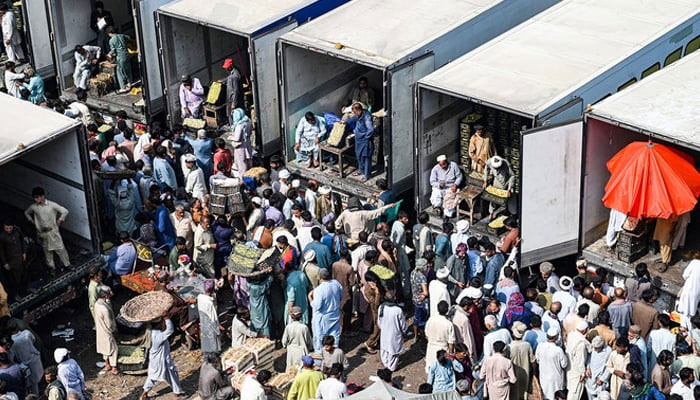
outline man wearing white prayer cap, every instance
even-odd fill
[[[301,270],[307,277],[311,283],[313,288],[315,288],[319,285],[320,281],[320,269],[316,263],[314,262],[316,258],[316,252],[313,250],[308,250],[303,254],[304,260]]]
[[[468,238],[471,236],[469,231],[470,227],[469,221],[465,220],[458,220],[455,227],[455,230],[450,237],[450,240],[454,254],[456,254],[458,245],[461,243],[467,243]]]
[[[448,163],[446,155],[439,155],[437,158],[437,164],[432,168],[430,176],[430,184],[432,188],[430,199],[431,205],[442,213],[442,205],[444,196],[447,190],[450,190],[456,192],[461,184],[462,183],[463,175],[457,163],[450,161]]]
[[[436,278],[430,282],[428,287],[429,297],[429,303],[430,315],[438,315],[438,311],[437,306],[440,301],[446,301],[449,306],[451,304],[451,300],[449,292],[447,288],[447,283],[450,272],[445,266],[436,271]]]
[[[57,378],[62,384],[68,395],[74,394],[80,399],[85,399],[83,393],[85,389],[85,377],[82,370],[75,360],[70,357],[70,351],[65,348],[57,348],[54,352],[54,359],[58,365],[57,366]]]
[[[565,388],[565,375],[568,365],[568,359],[561,347],[556,344],[559,335],[559,331],[556,327],[551,327],[546,331],[547,337],[547,341],[538,345],[535,354],[535,358],[539,365],[539,380],[544,400],[555,400],[555,392]]]
[[[483,185],[485,189],[490,183],[494,188],[505,190],[512,194],[515,177],[514,173],[509,163],[501,157],[496,155],[487,160],[484,172],[484,181]],[[489,208],[489,220],[493,219],[497,204],[490,203]]]

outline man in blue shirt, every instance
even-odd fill
[[[153,162],[153,173],[155,179],[162,191],[165,191],[166,187],[173,189],[177,189],[178,187],[175,171],[168,162],[166,158],[167,156],[167,149],[163,146],[159,146],[156,150],[156,157]]]
[[[136,257],[136,250],[127,232],[121,231],[119,234],[119,238],[121,243],[110,255],[108,259],[108,265],[112,274],[120,276],[130,273]]]
[[[160,197],[150,198],[149,200],[151,204],[156,209],[151,213],[151,217],[154,221],[154,225],[157,239],[159,245],[167,245],[169,250],[175,247],[175,239],[176,237],[174,228],[172,224],[168,210],[163,203]]]
[[[358,166],[355,176],[363,175],[362,182],[369,180],[371,171],[371,160],[374,149],[373,135],[374,129],[372,117],[369,113],[365,111],[360,103],[353,103],[352,110],[353,115],[346,120],[347,123],[355,122],[355,126],[353,131],[355,138],[355,149]]]
[[[186,135],[186,140],[192,147],[197,158],[197,165],[201,168],[205,175],[205,181],[208,181],[210,176],[213,174],[213,140],[207,137],[207,133],[204,129],[200,129],[197,133],[197,139],[193,139]]]
[[[499,275],[501,269],[505,262],[505,257],[502,252],[497,252],[494,244],[490,242],[484,245],[484,248],[487,262],[486,267],[485,275],[484,284],[490,284],[495,286],[498,280]]]
[[[314,250],[316,257],[316,261],[319,268],[327,269],[330,271],[333,261],[330,249],[325,245],[320,242],[323,236],[321,228],[316,226],[311,229],[311,235],[312,241],[304,247],[303,253],[305,253],[309,250]]]
[[[482,276],[483,268],[483,264],[478,247],[478,238],[471,236],[467,241],[468,250],[467,255],[469,260],[470,272],[470,279],[476,276]]]

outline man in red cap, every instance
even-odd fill
[[[241,78],[240,71],[236,68],[232,59],[228,57],[221,66],[230,73],[229,74],[226,79],[227,110],[228,113],[229,123],[232,123],[232,118],[233,110],[241,106],[242,102],[241,95],[242,95]]]

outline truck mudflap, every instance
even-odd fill
[[[56,278],[46,284],[38,291],[22,298],[21,300],[10,304],[10,311],[13,316],[23,319],[29,323],[33,323],[72,300],[76,298],[84,292],[87,286],[87,276],[89,268],[94,265],[100,267],[104,266],[104,262],[101,256],[97,255],[76,266],[73,266],[71,271]]]

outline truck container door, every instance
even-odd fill
[[[74,51],[75,45],[89,43],[95,39],[95,34],[89,27],[91,12],[90,7],[86,7],[82,0],[47,0],[50,21],[51,35],[53,42],[55,63],[58,83],[61,90],[74,86],[72,76],[75,64],[74,57]]]
[[[557,125],[536,128],[522,132],[521,167],[521,266],[525,267],[544,261],[576,253],[579,249],[582,177],[583,137],[583,120],[578,120]]]
[[[143,96],[145,103],[146,115],[147,119],[163,111],[165,107],[163,96],[162,82],[160,76],[160,69],[158,47],[158,41],[154,13],[161,6],[170,2],[172,0],[142,0],[138,1],[134,0],[135,29],[139,50],[139,60],[142,77],[145,77],[143,87],[144,92]]]
[[[389,156],[389,163],[387,173],[388,181],[395,193],[399,193],[410,188],[413,169],[413,158],[406,155],[413,153],[413,88],[417,81],[435,70],[434,54],[429,54],[402,66],[398,69],[390,71],[388,82],[389,81],[391,97],[387,110],[391,118],[384,121],[384,132],[388,133],[384,139],[385,154]]]
[[[25,34],[28,39],[28,45],[32,64],[37,73],[45,79],[55,75],[55,71],[53,65],[53,56],[46,5],[43,1],[27,1],[22,4],[24,23]]]
[[[256,126],[258,135],[257,145],[261,146],[263,155],[268,155],[280,149],[281,139],[279,132],[280,115],[279,102],[279,96],[277,84],[278,80],[276,58],[276,42],[280,36],[292,30],[298,26],[298,21],[293,21],[256,37],[252,41],[252,82],[254,97]]]

